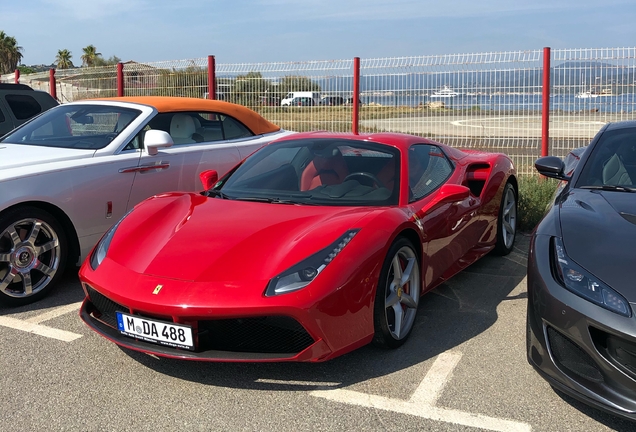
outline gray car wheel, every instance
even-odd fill
[[[21,305],[30,303],[40,299],[52,288],[55,282],[61,275],[66,264],[67,246],[66,236],[62,228],[52,215],[47,212],[35,207],[23,207],[8,211],[0,217],[0,302],[9,305]]]
[[[410,335],[416,318],[420,295],[421,285],[420,265],[418,255],[415,251],[412,244],[405,238],[398,238],[390,248],[381,271],[379,282],[376,292],[374,311],[374,321],[375,331],[374,344],[389,348],[396,348],[402,345]]]
[[[513,185],[508,181],[504,188],[499,211],[497,225],[497,242],[494,250],[497,255],[508,255],[513,249],[516,236],[517,226],[517,194]]]

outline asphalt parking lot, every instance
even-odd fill
[[[318,364],[247,364],[187,362],[157,358],[121,349],[87,329],[76,313],[83,296],[76,275],[68,275],[53,294],[37,304],[12,309],[0,307],[0,430],[13,431],[55,430],[102,431],[106,430],[333,431],[393,430],[460,431],[494,430],[505,431],[583,431],[636,430],[636,425],[591,408],[555,391],[535,373],[525,360],[525,314],[526,302],[525,271],[528,237],[519,235],[514,252],[506,257],[487,256],[422,299],[413,336],[400,350],[388,351],[368,346],[331,361]]]

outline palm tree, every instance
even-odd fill
[[[73,54],[67,49],[58,50],[58,52],[55,61],[58,69],[64,69],[73,68],[74,66],[71,60]]]
[[[15,38],[7,35],[4,31],[0,31],[0,74],[11,73],[16,69],[23,56],[21,52],[23,48],[17,45],[17,42]]]
[[[81,57],[84,66],[90,67],[94,66],[97,58],[103,54],[96,52],[96,47],[93,45],[89,45],[83,49],[83,53],[84,53]]]

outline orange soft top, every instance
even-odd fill
[[[265,119],[254,111],[243,106],[222,101],[195,98],[183,97],[149,96],[139,96],[137,97],[123,97],[101,98],[97,100],[107,100],[127,102],[142,104],[154,107],[160,112],[183,112],[187,111],[202,112],[213,112],[228,115],[240,121],[256,135],[279,131],[281,128]]]

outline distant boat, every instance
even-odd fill
[[[591,98],[595,98],[599,96],[598,94],[590,90],[576,94],[575,98],[584,99]]]
[[[448,86],[444,85],[442,89],[436,91],[429,97],[434,98],[446,98],[455,97],[459,95],[460,94],[456,92],[448,87]]]

